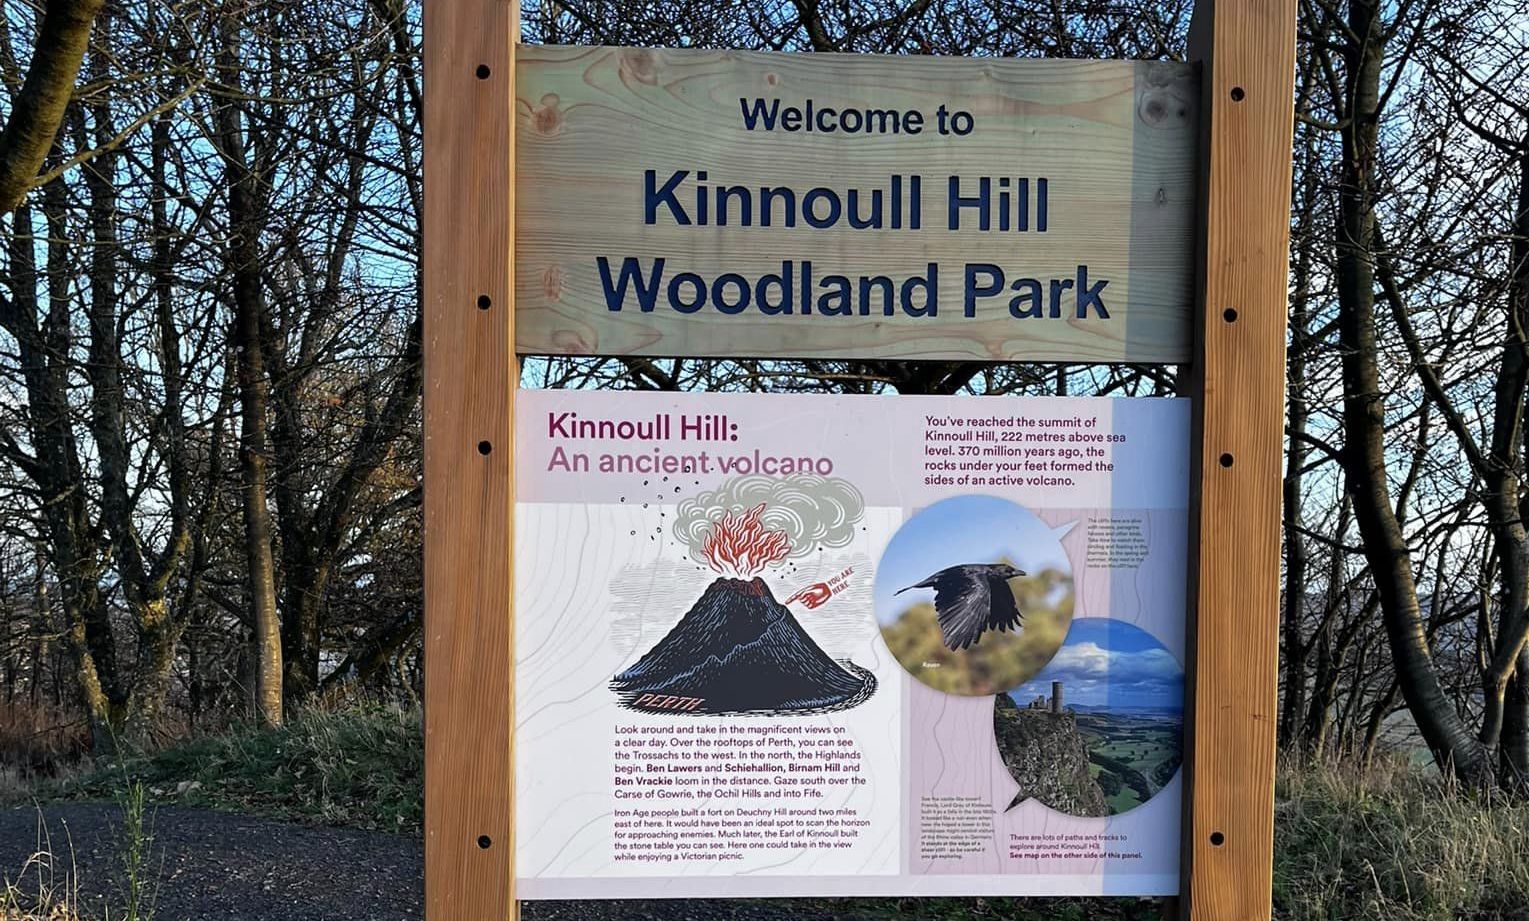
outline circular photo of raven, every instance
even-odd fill
[[[1088,617],[1074,621],[1062,649],[1034,679],[995,698],[994,733],[998,751],[1017,787],[1008,809],[1032,798],[1053,809],[1070,815],[1096,817],[1123,813],[1145,804],[1170,784],[1180,769],[1182,754],[1184,671],[1176,656],[1153,636],[1128,622]]]
[[[1074,612],[1073,571],[1059,539],[1069,528],[1052,528],[1023,506],[997,497],[974,495],[948,498],[917,512],[893,535],[877,566],[874,583],[874,607],[882,638],[897,661],[918,680],[939,691],[967,696],[990,696],[1010,690],[1032,679],[1054,656],[1066,637]]]

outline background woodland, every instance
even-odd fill
[[[403,0],[270,0],[34,3],[5,0],[0,29],[0,683],[0,737],[49,741],[49,757],[157,744],[246,717],[274,725],[295,709],[361,695],[411,700],[419,691],[421,606],[420,3]],[[1529,768],[1529,533],[1523,524],[1529,355],[1529,10],[1521,0],[1301,0],[1291,248],[1280,744],[1296,757],[1367,764],[1391,748],[1415,749],[1470,785],[1522,788]],[[543,0],[524,7],[526,41],[941,55],[1170,59],[1184,56],[1189,3],[957,0],[743,2]],[[1183,379],[1174,369],[1016,364],[547,359],[526,358],[525,386],[769,392],[1176,395]]]

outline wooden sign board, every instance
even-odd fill
[[[1295,21],[1295,1],[1197,0],[1187,65],[521,46],[515,0],[440,0],[425,5],[424,212],[425,401],[426,917],[438,920],[516,918],[515,502],[517,353],[742,357],[1187,362],[1190,372],[1187,670],[1180,906],[1189,921],[1270,917],[1278,578],[1279,492]]]
[[[516,78],[516,346],[521,353],[740,357],[1181,362],[1189,359],[1198,89],[1191,65],[1167,62],[964,59],[599,47],[525,46],[519,55]]]

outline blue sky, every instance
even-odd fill
[[[1063,645],[1051,662],[1031,681],[1009,693],[1022,706],[1038,696],[1049,696],[1053,680],[1063,681],[1063,703],[1118,709],[1145,708],[1183,709],[1183,669],[1174,656],[1149,634],[1129,623],[1103,618],[1080,618],[1073,621]]]
[[[968,495],[942,500],[914,514],[892,538],[878,564],[875,576],[875,609],[879,623],[893,623],[908,606],[932,601],[932,590],[917,590],[896,596],[898,590],[914,584],[949,566],[974,563],[993,563],[1007,559],[1026,572],[1034,573],[1050,567],[1071,574],[1071,569],[1056,533],[1030,511],[1008,500],[986,495]]]

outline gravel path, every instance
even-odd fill
[[[422,918],[422,843],[415,838],[356,830],[304,826],[204,810],[161,807],[154,810],[154,862],[159,878],[157,918],[163,921],[392,921]],[[44,826],[57,862],[53,882],[64,885],[69,874],[78,879],[81,901],[99,917],[102,900],[111,898],[117,877],[119,810],[112,804],[76,803],[0,810],[0,879],[8,878],[26,892],[36,891],[36,864],[25,877],[18,877],[40,846]],[[529,921],[819,921],[853,917],[804,907],[801,903],[702,901],[633,902],[544,902],[524,904],[521,917]]]
[[[422,844],[414,839],[355,830],[290,825],[262,819],[201,810],[162,807],[153,811],[154,867],[158,869],[158,918],[166,921],[230,919],[253,921],[388,921],[422,918]],[[115,805],[82,803],[0,810],[0,872],[14,880],[39,845],[41,829],[45,824],[55,859],[54,883],[63,883],[73,861],[83,903],[92,907],[113,894],[118,861],[117,832],[122,816]],[[35,891],[35,874],[19,882],[23,892]]]

